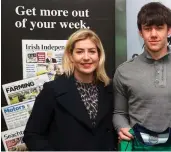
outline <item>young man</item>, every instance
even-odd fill
[[[130,128],[132,128],[137,124],[142,126],[151,131],[155,132],[160,133],[164,131],[171,126],[171,49],[167,45],[167,37],[171,32],[171,10],[165,6],[158,2],[152,2],[143,6],[139,12],[137,18],[137,23],[140,35],[144,41],[144,52],[139,56],[124,63],[117,68],[114,78],[115,102],[115,106],[113,121],[116,129],[118,130],[119,140],[130,140],[134,137],[129,132]]]

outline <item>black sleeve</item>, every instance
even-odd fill
[[[37,97],[34,104],[32,112],[28,121],[24,132],[24,136],[23,140],[27,146],[28,150],[33,151],[51,151],[55,150],[49,145],[47,138],[47,134],[48,128],[52,120],[52,117],[54,109],[54,97],[52,89],[50,87],[51,84],[49,83],[45,83],[43,89]]]

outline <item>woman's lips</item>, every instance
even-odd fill
[[[91,67],[91,63],[86,63],[82,64],[84,68],[90,68]]]

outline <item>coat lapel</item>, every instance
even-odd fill
[[[83,102],[81,101],[81,97],[77,89],[75,84],[75,80],[73,76],[68,78],[66,76],[62,76],[64,77],[58,81],[56,81],[56,87],[59,89],[56,89],[56,93],[57,103],[58,103],[70,113],[73,117],[86,126],[91,129],[93,128],[92,123],[90,119],[87,111],[85,107]],[[98,102],[98,111],[96,121],[96,126],[100,123],[107,113],[110,112],[113,107],[113,101],[112,85],[106,86],[105,88],[103,83],[99,83],[98,86],[99,93]]]
[[[71,76],[68,80],[64,80],[65,82],[62,87],[60,90],[60,94],[61,93],[63,93],[63,95],[58,95],[57,99],[59,104],[64,108],[81,123],[82,123],[88,127],[90,128],[92,127],[91,122],[91,120],[90,120],[87,112],[83,102],[81,101],[81,97],[76,87],[74,78],[72,77]],[[61,90],[62,89],[63,87],[63,90]]]
[[[98,107],[97,122],[96,120],[97,125],[100,123],[107,113],[111,112],[111,109],[113,109],[113,100],[112,102],[113,98],[113,90],[111,85],[106,87],[104,87],[103,83],[101,83],[98,85],[99,93],[99,102]]]

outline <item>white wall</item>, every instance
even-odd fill
[[[137,15],[141,7],[145,4],[153,1],[158,1],[162,3],[168,7],[171,8],[171,0],[126,0],[126,7],[127,29],[127,59],[129,59],[131,58],[133,54],[139,54],[143,52],[142,48],[143,44],[143,40],[142,39],[139,35],[138,33],[137,22]]]

